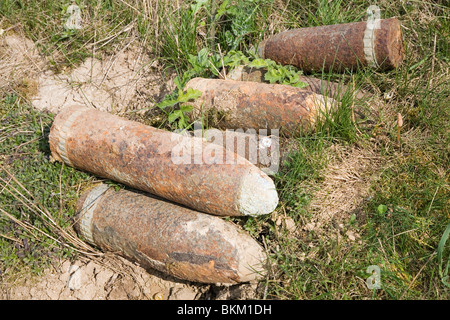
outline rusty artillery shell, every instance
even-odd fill
[[[257,132],[256,130],[248,130],[245,132],[242,130],[221,130],[213,128],[206,130],[198,129],[193,132],[194,136],[202,137],[208,142],[219,145],[232,152],[246,159],[259,168],[268,175],[273,175],[277,173],[279,166],[280,159],[279,144],[279,136],[274,134],[268,136],[266,130],[261,130]]]
[[[348,92],[352,93],[356,99],[364,99],[370,96],[368,92],[360,90],[355,90],[343,84],[309,76],[299,76],[299,80],[309,85],[301,89],[306,91],[310,91],[338,100],[342,99],[344,95]],[[265,79],[266,70],[252,68],[241,65],[230,72],[227,76],[227,78],[232,80],[247,81],[262,82],[269,83]]]
[[[287,85],[260,83],[248,81],[194,78],[187,83],[185,87],[199,90],[203,94],[193,103],[188,103],[195,107],[189,116],[195,121],[212,110],[220,114],[220,123],[224,128],[233,129],[283,129],[283,133],[288,135],[294,133],[301,127],[308,130],[312,128],[317,118],[323,113],[327,113],[335,105],[336,101],[313,92],[307,91]]]
[[[245,159],[230,152],[221,147],[204,141],[200,138],[184,136],[155,128],[94,109],[75,106],[64,109],[56,116],[49,135],[51,152],[54,158],[69,165],[150,193],[187,206],[196,210],[218,215],[258,215],[271,213],[278,205],[278,196],[273,182],[265,173]],[[229,161],[230,157],[237,161]]]
[[[355,69],[359,66],[369,66],[378,68],[382,70],[388,70],[399,66],[403,58],[403,50],[402,35],[400,23],[395,17],[388,19],[379,19],[376,25],[365,21],[359,22],[288,30],[277,34],[262,42],[258,48],[258,52],[261,57],[271,59],[283,65],[293,65],[306,72],[324,70],[342,71],[346,69]]]
[[[251,236],[239,229],[233,223],[225,221],[218,217],[198,212],[154,197],[150,195],[122,189],[117,191],[103,184],[83,193],[78,202],[75,228],[86,240],[105,251],[111,251],[140,264],[145,268],[152,268],[184,280],[206,283],[228,283],[233,284],[258,279],[264,272],[263,265],[266,257],[262,248]]]

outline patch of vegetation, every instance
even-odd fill
[[[80,192],[92,179],[90,175],[70,167],[50,161],[50,151],[48,143],[49,130],[53,119],[53,115],[36,111],[26,102],[21,101],[16,95],[9,95],[0,102],[0,142],[0,259],[0,270],[13,272],[24,267],[28,268],[35,272],[41,272],[55,257],[69,257],[79,250],[88,250],[87,246],[78,241],[71,230],[73,216],[75,212],[75,204]]]

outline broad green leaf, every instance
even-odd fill
[[[178,102],[182,103],[185,102],[186,102],[192,99],[195,99],[201,96],[202,93],[198,90],[195,90],[191,88],[188,88],[186,91],[181,93],[178,98]]]
[[[446,266],[444,268],[443,266],[445,262],[443,259],[443,254],[445,246],[445,244],[447,241],[450,235],[450,224],[449,224],[443,234],[439,243],[437,251],[439,267],[439,274],[441,278],[441,281],[448,287],[450,287],[449,275],[448,274],[450,267],[450,257],[448,258]]]
[[[208,60],[209,50],[208,48],[204,48],[200,50],[197,55],[197,62],[202,66],[206,66],[208,64]]]
[[[195,14],[203,7],[204,7],[209,0],[197,0],[194,2],[196,3],[191,5],[191,10],[193,14]]]
[[[177,119],[183,114],[181,110],[175,110],[175,111],[171,113],[168,117],[169,124],[170,123],[172,123]]]
[[[249,63],[249,67],[258,68],[256,69],[267,67],[268,65],[267,61],[265,59],[257,58],[259,59],[254,59],[253,61]]]
[[[191,105],[183,105],[180,107],[180,111],[184,112],[182,113],[186,112],[189,112],[193,110],[193,106]]]
[[[178,101],[177,99],[169,99],[161,101],[158,105],[159,108],[163,109],[167,107],[175,105],[175,104],[179,102]]]
[[[384,215],[387,211],[387,206],[383,204],[381,204],[377,207],[377,211],[380,215]]]
[[[265,76],[265,80],[269,81],[270,83],[274,83],[282,81],[283,79],[281,72],[279,70],[270,68],[266,73]]]
[[[179,90],[183,89],[182,88],[182,84],[180,79],[179,76],[176,76],[174,79],[174,83]]]
[[[235,67],[244,64],[244,65],[249,63],[249,59],[240,51],[231,50],[227,55],[223,57],[223,61],[225,66],[231,67]]]
[[[293,86],[299,88],[304,88],[308,86],[309,85],[308,83],[304,83],[304,82],[299,81],[293,84],[290,84]]]
[[[295,72],[287,72],[289,71],[286,72],[289,79],[289,82],[292,83],[296,83],[300,81],[299,74]]]
[[[228,12],[229,6],[228,8],[229,0],[224,0],[221,4],[217,10],[217,12],[215,16],[214,20],[217,21],[225,14]]]

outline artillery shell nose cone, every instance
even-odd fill
[[[239,202],[239,209],[242,214],[252,216],[268,214],[274,211],[278,204],[278,195],[274,184],[272,180],[266,176],[262,175],[258,172],[253,171],[244,177],[242,181]]]
[[[252,241],[244,241],[240,239],[240,246],[236,245],[240,253],[239,264],[237,268],[238,270],[238,275],[241,282],[249,282],[257,280],[261,280],[264,275],[266,275],[266,268],[267,257],[262,247],[260,246],[255,246]]]

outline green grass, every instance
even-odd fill
[[[0,103],[0,120],[2,127],[0,134],[0,201],[1,205],[0,226],[0,267],[3,271],[14,270],[26,267],[35,272],[39,273],[55,259],[59,257],[69,257],[76,251],[84,247],[72,239],[65,232],[73,233],[71,227],[73,223],[71,219],[75,212],[75,204],[80,192],[93,178],[88,174],[57,163],[53,163],[50,159],[50,149],[48,143],[48,134],[53,118],[51,114],[43,113],[33,110],[28,103],[23,101],[15,95],[5,97]],[[25,224],[20,225],[19,220]]]
[[[317,72],[313,76],[351,84],[354,78],[355,87],[369,91],[384,104],[367,114],[370,121],[352,120],[352,91],[344,95],[339,109],[318,123],[314,133],[302,132],[288,142],[294,146],[274,178],[281,202],[274,214],[256,218],[232,218],[265,246],[269,255],[268,275],[262,282],[265,289],[260,298],[287,299],[450,299],[450,289],[443,278],[450,254],[450,250],[445,231],[450,222],[449,141],[450,84],[448,75],[450,58],[449,41],[449,9],[444,1],[375,2],[381,7],[382,17],[397,16],[403,24],[405,59],[398,69],[387,72],[379,72],[368,68],[342,74]],[[88,56],[106,52],[113,52],[133,36],[137,37],[167,69],[176,69],[182,86],[183,75],[218,77],[211,69],[196,69],[191,60],[201,51],[220,65],[220,59],[232,50],[239,50],[250,57],[250,49],[272,34],[291,28],[350,22],[363,20],[368,3],[361,1],[273,1],[269,0],[223,1],[165,1],[134,1],[130,0],[79,2],[90,21],[83,30],[70,34],[63,30],[64,10],[70,1],[23,1],[3,1],[0,5],[1,27],[20,24],[26,35],[39,44],[41,50],[58,69],[75,66]],[[65,240],[49,221],[28,208],[8,191],[20,187],[11,175],[31,193],[26,197],[51,215],[64,230],[69,230],[75,202],[81,189],[95,178],[86,173],[50,162],[47,138],[53,115],[33,111],[27,102],[14,92],[1,92],[0,124],[0,163],[9,173],[0,169],[0,208],[15,217],[43,230],[64,244],[43,236],[37,231],[22,228],[0,213],[0,269],[13,274],[25,266],[39,272],[56,255],[74,256],[80,247]],[[355,148],[369,157],[376,156],[378,165],[361,171],[370,193],[353,212],[347,212],[319,230],[304,228],[317,217],[311,205],[327,177],[327,171],[335,149]],[[370,265],[379,265],[381,272],[381,289],[369,290],[365,282],[370,275],[366,271]],[[298,227],[295,233],[276,223],[277,216],[290,217]],[[400,145],[397,140],[397,112],[403,116]],[[352,242],[345,235],[349,230],[361,236]],[[176,92],[167,98],[176,99]]]

